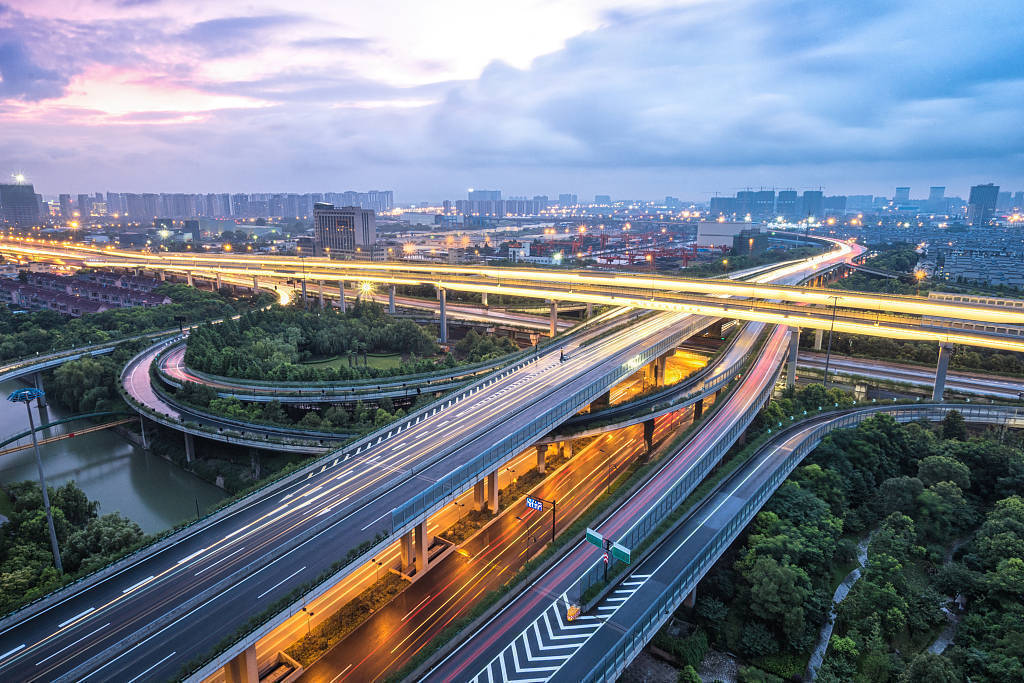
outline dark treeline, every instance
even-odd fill
[[[190,335],[185,359],[190,368],[208,373],[241,378],[289,381],[330,381],[426,372],[444,365],[416,357],[437,354],[439,349],[431,334],[411,321],[394,319],[385,313],[383,307],[373,303],[357,303],[345,314],[330,308],[315,314],[296,307],[273,307],[267,310],[247,313],[236,321],[201,326]],[[339,364],[333,367],[303,366],[304,362],[339,356],[381,353],[401,353],[409,359],[400,367],[386,370],[365,366]]]
[[[63,578],[55,570],[41,492],[37,483],[28,481],[9,484],[5,488],[11,502],[9,521],[0,528],[0,612],[5,613],[49,592],[76,576],[83,575],[102,567],[142,541],[144,536],[138,525],[116,513],[98,516],[98,503],[90,500],[72,481],[48,491],[65,574]]]
[[[116,309],[72,319],[50,310],[16,314],[0,303],[0,362],[36,354],[94,344],[147,332],[174,328],[176,317],[182,316],[190,323],[231,315],[268,299],[268,294],[258,298],[237,300],[233,304],[227,297],[179,284],[163,284],[154,293],[168,295],[174,303],[160,306]]]
[[[757,668],[741,669],[741,680],[777,680],[801,675],[827,613],[835,585],[854,566],[857,540],[870,535],[867,566],[845,601],[840,603],[836,627],[818,681],[962,681],[966,672],[978,681],[1024,680],[1024,609],[1019,598],[1024,589],[1024,502],[1017,495],[1024,485],[1024,453],[1002,433],[968,439],[962,417],[954,412],[938,427],[925,423],[900,425],[884,414],[867,420],[857,428],[832,433],[782,485],[740,539],[701,583],[696,612],[701,627],[719,648],[737,652]],[[968,611],[954,646],[941,657],[922,653],[947,623],[941,607],[959,592],[968,597]],[[955,562],[943,562],[957,538],[968,539],[982,525]]]

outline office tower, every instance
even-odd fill
[[[794,220],[797,216],[797,201],[798,199],[796,190],[784,190],[778,192],[776,204],[776,209],[775,213],[787,220]]]
[[[996,209],[999,211],[1008,211],[1011,207],[1012,197],[1011,192],[1007,191],[1005,192],[999,192],[997,198]]]
[[[931,203],[940,203],[944,201],[945,186],[931,186],[929,189],[929,194],[928,201]]]
[[[89,216],[91,212],[91,197],[87,194],[77,194],[77,209],[80,221],[85,221]]]
[[[561,193],[559,196],[558,203],[561,208],[566,208],[578,206],[578,196],[573,193]]]
[[[990,183],[971,187],[968,204],[967,221],[968,225],[977,228],[987,225],[991,220],[994,214],[999,192],[999,186]]]
[[[1020,210],[1024,209],[1024,191],[1017,191],[1014,195],[1013,203],[1013,207],[1019,211]]]
[[[32,184],[24,183],[15,183],[13,184],[0,184],[0,222],[6,226],[27,227],[38,224],[40,215],[39,210],[39,203]]]
[[[468,195],[468,201],[501,201],[501,190],[469,190]]]
[[[896,187],[895,192],[893,199],[894,203],[904,203],[909,202],[910,198],[910,187]]]
[[[125,209],[122,195],[119,193],[107,192],[106,195],[107,208],[108,214],[119,216],[125,214]]]
[[[841,216],[846,212],[847,196],[838,195],[824,197],[823,205],[825,214],[831,216]]]
[[[804,191],[802,198],[803,202],[802,209],[802,218],[809,218],[807,217],[820,218],[824,213],[824,203],[823,192],[819,190],[817,191]]]
[[[753,200],[753,205],[751,213],[753,217],[760,219],[773,216],[775,212],[775,194],[774,190],[761,190],[754,193]]]
[[[371,210],[351,206],[337,208],[331,203],[315,203],[313,210],[315,237],[315,251],[317,256],[322,256],[328,253],[352,255],[361,250],[367,258],[372,257],[372,249],[376,242],[376,232],[375,213]]]
[[[63,220],[68,221],[73,220],[73,207],[70,194],[59,194],[59,202],[61,213]]]

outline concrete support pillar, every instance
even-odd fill
[[[215,273],[215,290],[218,291],[220,290],[222,285],[222,281],[220,272]]]
[[[396,310],[395,295],[396,297],[396,289],[395,285],[391,285],[389,289],[389,297],[388,310],[390,314],[395,314]]]
[[[191,287],[194,286],[193,276],[191,271],[187,271],[187,285]]]
[[[148,451],[150,447],[149,444],[146,433],[144,417],[140,414],[139,416],[140,420],[140,429],[142,444],[143,449]]]
[[[321,279],[318,283],[318,292],[319,308],[322,310],[324,307],[324,299],[323,282]]]
[[[548,449],[548,444],[539,444],[535,446],[536,452],[536,460],[537,472],[541,474],[546,474],[546,461],[545,457]]]
[[[557,325],[558,305],[556,300],[552,299],[550,302],[550,336],[553,337],[557,335]]]
[[[189,464],[194,461],[196,456],[195,453],[195,443],[194,436],[188,433],[184,433],[184,439],[186,456],[186,460]]]
[[[589,302],[586,305],[585,314],[585,318],[588,319],[592,317],[593,313],[593,304]]]
[[[301,281],[301,297],[303,306],[305,306],[307,299],[307,284],[304,278]]]
[[[261,464],[258,451],[256,448],[250,448],[249,451],[250,457],[251,473],[254,479],[257,480],[261,478]]]
[[[341,312],[346,313],[345,291],[345,283],[343,280],[338,282],[339,292],[339,307]]]
[[[159,279],[162,283],[166,281],[166,271],[162,270],[161,269],[158,273]]]
[[[487,506],[493,514],[497,514],[499,507],[499,499],[498,472],[496,471],[486,476],[486,484]]]
[[[484,307],[488,307],[488,293],[484,291],[481,295],[481,302]]]
[[[667,366],[668,355],[663,355],[655,360],[655,382],[656,386],[664,386],[666,383],[665,375]]]
[[[703,412],[703,398],[696,401],[693,405],[693,420],[695,421],[701,417]]]
[[[948,366],[953,346],[951,343],[940,343],[938,359],[932,397],[932,401],[942,401]]]
[[[440,288],[438,293],[439,299],[440,323],[440,344],[446,344],[448,340],[448,332],[446,306],[446,291],[444,288]]]
[[[431,541],[427,529],[427,521],[425,520],[414,528],[415,553],[417,572],[421,573],[426,571],[428,567],[428,551]]]
[[[655,421],[653,417],[643,422],[643,433],[646,451],[644,452],[649,455],[653,447],[653,441],[655,429]]]
[[[259,677],[257,655],[254,645],[247,648],[226,664],[224,668],[225,679],[226,683],[259,683]]]
[[[401,572],[407,575],[410,574],[414,565],[415,556],[414,553],[414,532],[410,531],[402,536],[400,540]]]
[[[258,276],[253,276],[253,294],[257,294],[259,290],[259,283]]]
[[[813,347],[815,351],[822,351],[822,343],[824,335],[824,329],[816,329],[814,339],[814,347]]]
[[[41,392],[43,392],[43,380],[41,372],[35,372],[32,377],[35,388]],[[48,404],[44,393],[38,397],[37,402],[38,407],[44,407]]]
[[[795,386],[796,372],[799,350],[800,332],[800,328],[792,328],[791,333],[789,355],[787,363],[786,388],[792,388]]]
[[[486,505],[486,500],[485,481],[481,480],[474,484],[474,509],[479,511],[484,509]]]
[[[696,599],[696,586],[687,596],[684,600],[683,605],[688,608],[692,609],[695,605]]]

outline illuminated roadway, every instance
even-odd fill
[[[664,313],[583,348],[569,347],[570,359],[560,364],[556,349],[352,459],[326,457],[322,470],[241,506],[234,512],[197,531],[185,533],[170,547],[140,559],[121,572],[78,591],[64,601],[10,625],[0,633],[0,674],[11,680],[51,679],[70,672],[80,680],[126,679],[140,671],[156,679],[177,674],[182,662],[203,654],[255,612],[290,592],[291,587],[314,579],[350,549],[388,529],[390,511],[426,485],[544,412],[550,396],[576,391],[636,354],[638,344],[652,345],[661,339],[677,338],[686,315]],[[196,628],[196,624],[217,624],[216,628]],[[316,548],[332,548],[332,553],[316,552]],[[415,477],[408,469],[416,463]]]

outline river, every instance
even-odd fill
[[[147,533],[157,533],[195,516],[197,505],[203,509],[225,497],[223,491],[159,457],[150,454],[130,443],[111,430],[102,430],[42,445],[40,449],[48,483],[52,488],[73,479],[89,498],[100,503],[100,515],[116,511],[137,523]],[[29,448],[0,457],[0,484],[28,479],[36,482],[38,477],[33,450]],[[0,404],[0,440],[29,429],[24,405],[2,400]],[[42,422],[51,422],[69,416],[68,412],[50,403]],[[16,380],[0,383],[4,400],[13,391],[27,385]],[[32,403],[37,426],[41,423],[39,413]],[[43,439],[52,432],[45,430],[39,433]],[[74,424],[85,426],[85,421]]]

